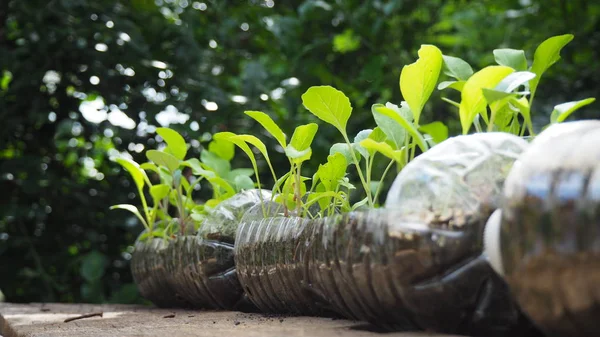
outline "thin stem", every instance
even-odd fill
[[[385,169],[382,175],[382,177],[380,183],[377,188],[375,195],[374,200],[378,200],[377,199],[381,190],[382,184],[383,186],[383,181],[386,176],[388,172],[396,161],[392,160],[390,162]]]
[[[262,187],[260,180],[260,178],[257,165],[256,164],[255,160],[250,161],[252,162],[253,168],[255,172],[256,179],[258,186],[259,191]],[[267,212],[265,208],[263,199],[262,198],[262,193],[259,192],[259,200],[260,198],[261,209],[263,213],[263,217],[267,217]]]
[[[271,164],[269,159],[267,158],[266,160],[271,173],[275,183],[278,179],[274,170],[274,169]],[[277,192],[281,193],[281,189],[280,186],[277,186]]]
[[[183,202],[182,196],[181,185],[180,184],[177,188],[178,206],[180,218],[180,226],[181,224],[180,232],[182,235],[185,234],[185,225],[184,221],[185,217],[185,208]]]
[[[294,176],[295,180],[295,185],[296,185],[294,190],[296,201],[296,214],[300,214],[300,210],[302,207],[301,185],[301,163],[295,165],[296,171]]]
[[[150,215],[148,212],[148,206],[142,188],[138,188],[138,193],[139,193],[142,204],[142,205],[144,212],[147,221],[150,220]],[[149,229],[147,225],[146,227],[148,229]]]
[[[375,155],[374,153],[372,157],[371,155],[368,159],[365,159],[365,166],[367,183],[369,186],[370,188],[371,184],[372,168],[374,160],[374,155]]]
[[[409,139],[412,138],[410,135],[406,134],[404,141],[404,150],[405,148],[404,155],[405,159],[403,165],[403,166],[407,164],[409,160]],[[399,173],[400,169],[400,167],[398,171]]]
[[[373,207],[373,203],[370,188],[367,184],[360,167],[359,162],[348,138],[346,134],[344,133],[343,135],[344,139],[348,146],[351,154],[360,179],[367,196],[367,200],[370,207]]]

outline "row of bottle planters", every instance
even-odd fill
[[[405,167],[392,184],[384,208],[358,211],[319,219],[282,216],[277,204],[269,202],[270,192],[262,190],[245,191],[220,204],[197,234],[166,240],[158,238],[136,242],[131,265],[133,276],[142,295],[159,306],[223,309],[288,314],[337,316],[367,321],[388,330],[426,330],[475,336],[597,336],[600,330],[594,319],[600,318],[600,121],[583,121],[555,125],[543,132],[530,144],[521,138],[503,133],[489,133],[455,137],[435,146]]]

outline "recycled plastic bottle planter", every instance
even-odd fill
[[[142,241],[138,239],[135,243],[130,265],[133,278],[141,295],[152,302],[159,307],[186,307],[190,305],[177,296],[177,291],[171,288],[171,282],[169,282],[169,275],[166,271],[165,264],[165,260],[166,252],[169,246],[169,241],[161,238],[152,238],[154,239]]]
[[[311,293],[306,275],[307,253],[312,241],[312,230],[314,222],[300,217],[271,217],[260,220],[243,221],[238,228],[237,240],[235,247],[235,259],[239,278],[249,298],[262,312],[271,313],[288,313],[308,315],[321,315],[325,302]]]
[[[511,292],[526,314],[549,336],[577,337],[582,336],[600,336],[600,241],[600,120],[572,122],[554,125],[542,132],[516,162],[507,179],[504,190],[505,203],[500,211],[494,214],[486,229],[486,249],[494,269],[504,276],[510,287]]]
[[[493,271],[482,254],[483,228],[489,214],[495,209],[505,177],[514,161],[528,144],[523,139],[506,134],[488,133],[453,138],[432,148],[405,167],[392,186],[388,195],[385,209],[349,213],[321,219],[273,218],[243,222],[238,228],[235,259],[241,282],[250,299],[264,312],[279,312],[310,313],[320,307],[329,308],[349,318],[365,320],[389,329],[426,329],[441,332],[475,335],[535,336],[535,332],[510,298],[505,284]]]
[[[249,302],[245,300],[244,292],[237,278],[233,254],[236,229],[241,217],[247,209],[271,197],[267,191],[249,190],[238,194],[221,203],[209,214],[196,235],[183,235],[170,239],[157,238],[136,242],[131,265],[133,277],[142,295],[160,307],[180,307],[226,309],[242,309],[249,310]]]

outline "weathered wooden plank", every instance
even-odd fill
[[[105,337],[121,336],[125,337],[136,336],[233,336],[284,336],[288,337],[299,336],[327,336],[372,337],[376,336],[395,337],[443,337],[439,335],[411,332],[382,334],[369,331],[367,326],[359,322],[327,318],[309,317],[284,317],[226,311],[204,311],[170,310],[127,305],[52,304],[20,304],[0,303],[0,335],[4,337],[44,337],[65,336]],[[102,317],[98,316],[76,319],[68,322],[64,321],[85,315],[101,313]]]

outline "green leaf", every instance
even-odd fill
[[[345,135],[347,122],[352,112],[352,107],[349,99],[344,94],[344,93],[330,86],[312,86],[302,96],[303,105],[314,115],[320,119],[332,125]]]
[[[312,152],[311,148],[308,148],[304,150],[300,151],[290,144],[286,147],[285,152],[286,156],[291,159],[292,159],[296,162],[302,162],[310,159]]]
[[[514,71],[512,68],[504,66],[489,66],[479,71],[468,79],[461,93],[461,101],[459,111],[463,134],[467,134],[477,114],[485,111],[487,104],[482,91],[483,88],[493,88],[504,78]]]
[[[193,175],[197,175],[205,177],[211,177],[215,176],[215,172],[204,169],[204,168],[201,162],[196,158],[192,158],[183,162],[182,163],[183,166],[191,167]]]
[[[167,144],[166,152],[172,155],[177,159],[182,160],[185,158],[187,151],[187,145],[183,137],[179,133],[172,129],[168,128],[157,128],[156,131],[165,141]]]
[[[241,149],[249,158],[252,164],[258,179],[258,171],[256,159],[253,152],[244,140],[236,138],[236,134],[229,132],[221,132],[214,135],[213,138],[217,139],[221,139],[229,141],[233,143]]]
[[[263,112],[257,111],[245,111],[245,114],[249,116],[255,120],[262,125],[264,129],[272,135],[285,150],[286,147],[286,136],[280,128],[271,118],[271,117]]]
[[[531,97],[533,98],[540,81],[543,73],[561,58],[560,53],[563,47],[567,45],[574,37],[572,34],[564,34],[566,35],[555,36],[548,39],[541,43],[535,51],[533,63],[530,70],[538,76],[530,82]]]
[[[295,129],[291,139],[290,144],[292,146],[299,151],[304,151],[310,147],[318,129],[318,125],[314,123],[310,123],[308,124],[299,126]]]
[[[254,183],[252,179],[247,176],[241,175],[237,175],[234,180],[235,186],[237,191],[245,190],[249,190],[254,188]]]
[[[434,89],[437,83],[441,70],[443,62],[443,57],[441,51],[436,47],[432,45],[422,45],[418,52],[419,58],[415,63],[403,67],[400,77],[400,89],[403,96],[413,114],[415,122],[418,125],[421,112]]]
[[[149,180],[144,170],[135,162],[129,159],[121,157],[116,159],[117,163],[118,163],[129,172],[133,179],[138,189],[138,190],[142,190],[146,181],[150,185]]]
[[[159,202],[167,196],[168,196],[170,190],[170,186],[165,184],[159,184],[150,187],[150,193],[153,199],[154,203],[155,204],[160,203]]]
[[[365,130],[361,130],[355,137],[352,144],[352,148],[353,148],[362,156],[366,158],[368,158],[370,154],[369,153],[366,149],[361,146],[360,147],[360,142],[365,139],[369,137],[372,131],[371,129],[367,129]],[[352,162],[352,158],[349,150],[348,153],[350,156],[350,160],[347,159],[347,162]],[[347,148],[348,148],[347,144],[345,144]]]
[[[226,176],[231,169],[231,166],[229,161],[222,158],[216,154],[208,151],[202,151],[200,156],[200,160],[209,168],[213,170],[220,178]]]
[[[551,115],[551,123],[558,123],[562,122],[567,118],[575,111],[582,107],[590,104],[595,101],[595,98],[589,98],[581,100],[563,103],[555,106],[553,111]]]
[[[208,151],[213,153],[225,160],[230,161],[233,159],[235,152],[235,145],[231,142],[220,139],[213,139],[208,146]]]
[[[497,64],[513,68],[517,71],[523,71],[527,69],[527,61],[525,56],[525,52],[523,50],[507,49],[495,49],[493,52]]]
[[[353,158],[351,152],[351,148],[354,150],[358,160],[360,160],[362,154],[358,151],[358,147],[351,146],[353,147],[348,146],[348,144],[344,143],[336,143],[330,148],[329,155],[332,155],[336,153],[341,153],[349,163],[353,161]]]
[[[86,281],[91,282],[97,281],[104,275],[106,267],[108,263],[107,257],[99,252],[94,250],[87,254],[82,258],[80,272],[81,275]]]
[[[241,140],[246,142],[252,145],[258,149],[266,160],[269,160],[269,157],[266,146],[261,140],[256,137],[252,135],[248,135],[244,134],[242,135],[237,135],[232,137],[231,139],[236,140]]]
[[[516,118],[517,111],[513,110],[510,105],[504,103],[503,105],[495,108],[496,112],[494,123],[499,129],[499,131],[505,132],[509,132],[509,125],[513,118]]]
[[[513,99],[509,101],[512,104],[517,108],[523,117],[526,123],[529,123],[530,119],[530,104],[526,97],[523,97],[519,99]]]
[[[141,168],[145,170],[151,171],[157,174],[160,174],[159,169],[155,164],[150,162],[146,162],[141,164],[140,167]]]
[[[235,169],[232,169],[229,174],[229,178],[230,176],[233,180],[236,176],[243,176],[250,177],[255,174],[254,173],[253,169],[249,168],[239,168]]]
[[[120,209],[129,211],[130,212],[134,214],[141,222],[144,226],[144,227],[148,228],[148,224],[147,223],[139,212],[139,211],[135,206],[128,204],[117,204],[119,205],[114,205],[110,207],[110,210]]]
[[[372,139],[378,142],[383,142],[387,140],[387,138],[385,134],[380,127],[377,127],[373,129],[368,138]]]
[[[168,153],[155,150],[148,150],[146,153],[146,157],[157,165],[165,167],[171,172],[174,172],[179,166],[181,161],[172,155]]]
[[[382,132],[386,135],[387,139],[391,140],[395,145],[396,150],[400,148],[404,145],[406,134],[406,130],[400,123],[396,122],[394,118],[377,112],[376,108],[383,106],[380,104],[374,104],[371,109],[375,121],[378,126]],[[409,120],[406,117],[410,115],[410,111],[406,112],[408,109],[404,107],[397,109],[391,109],[389,110],[402,117],[406,120]],[[404,108],[404,111],[400,110]]]
[[[452,77],[460,81],[465,81],[473,74],[473,70],[471,66],[465,61],[457,57],[443,55],[443,73],[448,76]]]
[[[336,153],[327,157],[327,163],[319,165],[317,172],[319,179],[326,189],[326,191],[334,191],[338,185],[338,181],[344,177],[346,173],[346,168],[348,164],[344,156],[340,153]]]
[[[371,108],[374,112],[382,114],[392,118],[395,122],[404,128],[414,139],[414,140],[424,153],[428,148],[428,147],[423,137],[414,125],[406,120],[402,115],[391,109],[380,104],[376,104]],[[360,143],[363,146],[364,141]]]
[[[444,82],[440,82],[437,88],[439,89],[437,90],[443,90],[447,88],[451,88],[456,90],[460,92],[463,90],[464,84],[467,82],[465,81],[442,81]]]
[[[448,137],[448,127],[441,122],[437,121],[419,127],[419,131],[430,135],[435,143],[438,144],[447,139]]]
[[[173,176],[171,172],[165,167],[159,167],[159,171],[160,181],[170,186],[172,186],[173,180]]]
[[[340,53],[345,53],[353,51],[359,48],[360,44],[360,37],[356,35],[352,29],[347,29],[341,34],[336,34],[333,39],[333,50]]]
[[[510,74],[503,79],[498,83],[494,89],[498,91],[511,92],[517,89],[521,86],[526,85],[530,81],[536,77],[536,74],[528,71],[517,71],[519,72],[514,72]]]
[[[487,103],[487,104],[491,104],[493,103],[509,97],[516,97],[518,96],[514,93],[507,92],[495,90],[496,89],[490,89],[484,88],[483,87],[482,92]]]
[[[404,158],[403,157],[403,150],[395,150],[388,144],[384,142],[377,142],[369,138],[368,138],[360,142],[361,146],[362,146],[370,150],[378,152],[389,158],[398,162],[402,162]]]

